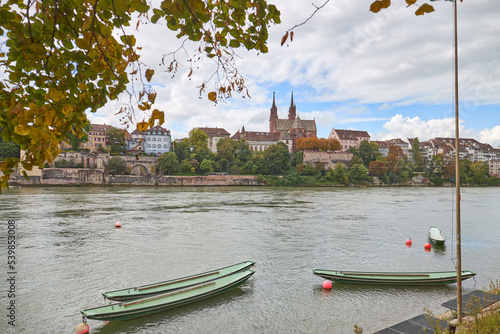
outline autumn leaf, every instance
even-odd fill
[[[285,35],[282,37],[281,41],[281,45],[282,47],[288,38],[289,32],[287,31]]]
[[[408,5],[409,6],[410,6],[416,3],[417,0],[406,0],[406,2]]]
[[[374,13],[378,13],[382,8],[382,6],[381,2],[377,0],[378,1],[373,2],[370,7],[370,11]]]
[[[217,96],[216,92],[209,92],[208,95],[208,99],[213,102],[215,102],[217,97]]]
[[[426,13],[430,13],[434,11],[434,9],[432,5],[426,4],[424,4],[420,6],[415,13],[417,16],[424,15]]]
[[[154,74],[154,70],[152,69],[147,69],[146,72],[145,76],[148,82],[150,82],[152,77]]]
[[[142,132],[148,129],[148,123],[143,121],[144,122],[141,122],[137,123],[137,130],[141,132]]]

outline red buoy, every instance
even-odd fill
[[[410,238],[409,237],[406,241],[406,245],[409,246],[413,245],[412,244],[412,242]]]
[[[431,244],[430,243],[426,243],[424,246],[425,249],[431,249]]]
[[[121,222],[116,222],[115,225],[116,228],[121,228]]]
[[[331,289],[332,287],[332,282],[328,280],[325,280],[322,285],[323,288],[326,289]]]
[[[84,334],[89,333],[89,326],[85,323],[80,323],[76,328],[76,334]]]

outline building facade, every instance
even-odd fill
[[[341,152],[345,152],[349,150],[349,148],[353,147],[358,148],[360,144],[364,139],[370,142],[370,135],[366,131],[346,130],[332,128],[328,139],[337,139],[341,146]]]
[[[246,140],[248,144],[250,149],[256,151],[265,151],[269,146],[277,144],[279,142],[283,142],[287,147],[289,152],[292,152],[293,144],[293,140],[291,136],[285,131],[281,133],[261,132],[250,132],[245,130],[244,125],[241,130],[237,130],[239,131],[231,137],[234,140],[238,141],[242,139]]]
[[[104,124],[92,124],[88,134],[88,141],[80,144],[80,149],[89,149],[90,152],[96,152],[99,147],[106,148],[109,146],[109,138],[106,132],[112,128],[112,126]]]
[[[221,139],[230,137],[230,133],[224,129],[215,127],[216,128],[203,127],[198,128],[207,135],[207,141],[208,147],[213,153],[217,153],[217,144]]]
[[[143,145],[145,153],[149,154],[153,153],[159,156],[163,154],[171,151],[171,138],[170,131],[165,129],[158,125],[157,125],[152,128],[144,131],[144,140]]]

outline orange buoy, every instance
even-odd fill
[[[116,222],[115,225],[116,228],[121,228],[121,222]]]
[[[424,246],[425,249],[431,249],[431,244],[430,243],[426,243]]]
[[[332,282],[328,280],[325,280],[322,285],[323,288],[326,289],[331,289],[332,287]]]
[[[89,326],[85,323],[80,323],[76,328],[76,334],[84,334],[89,333]]]
[[[406,245],[409,246],[413,245],[412,244],[411,238],[408,238],[406,241]]]

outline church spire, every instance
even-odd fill
[[[273,92],[273,102],[272,106],[270,110],[270,120],[269,118],[270,126],[270,132],[272,132],[272,133],[277,131],[276,128],[276,120],[278,119],[277,106],[276,108],[275,97],[275,92]]]
[[[289,110],[288,119],[292,120],[296,118],[296,107],[294,103],[293,96],[293,92],[292,90],[291,100],[291,104]]]

